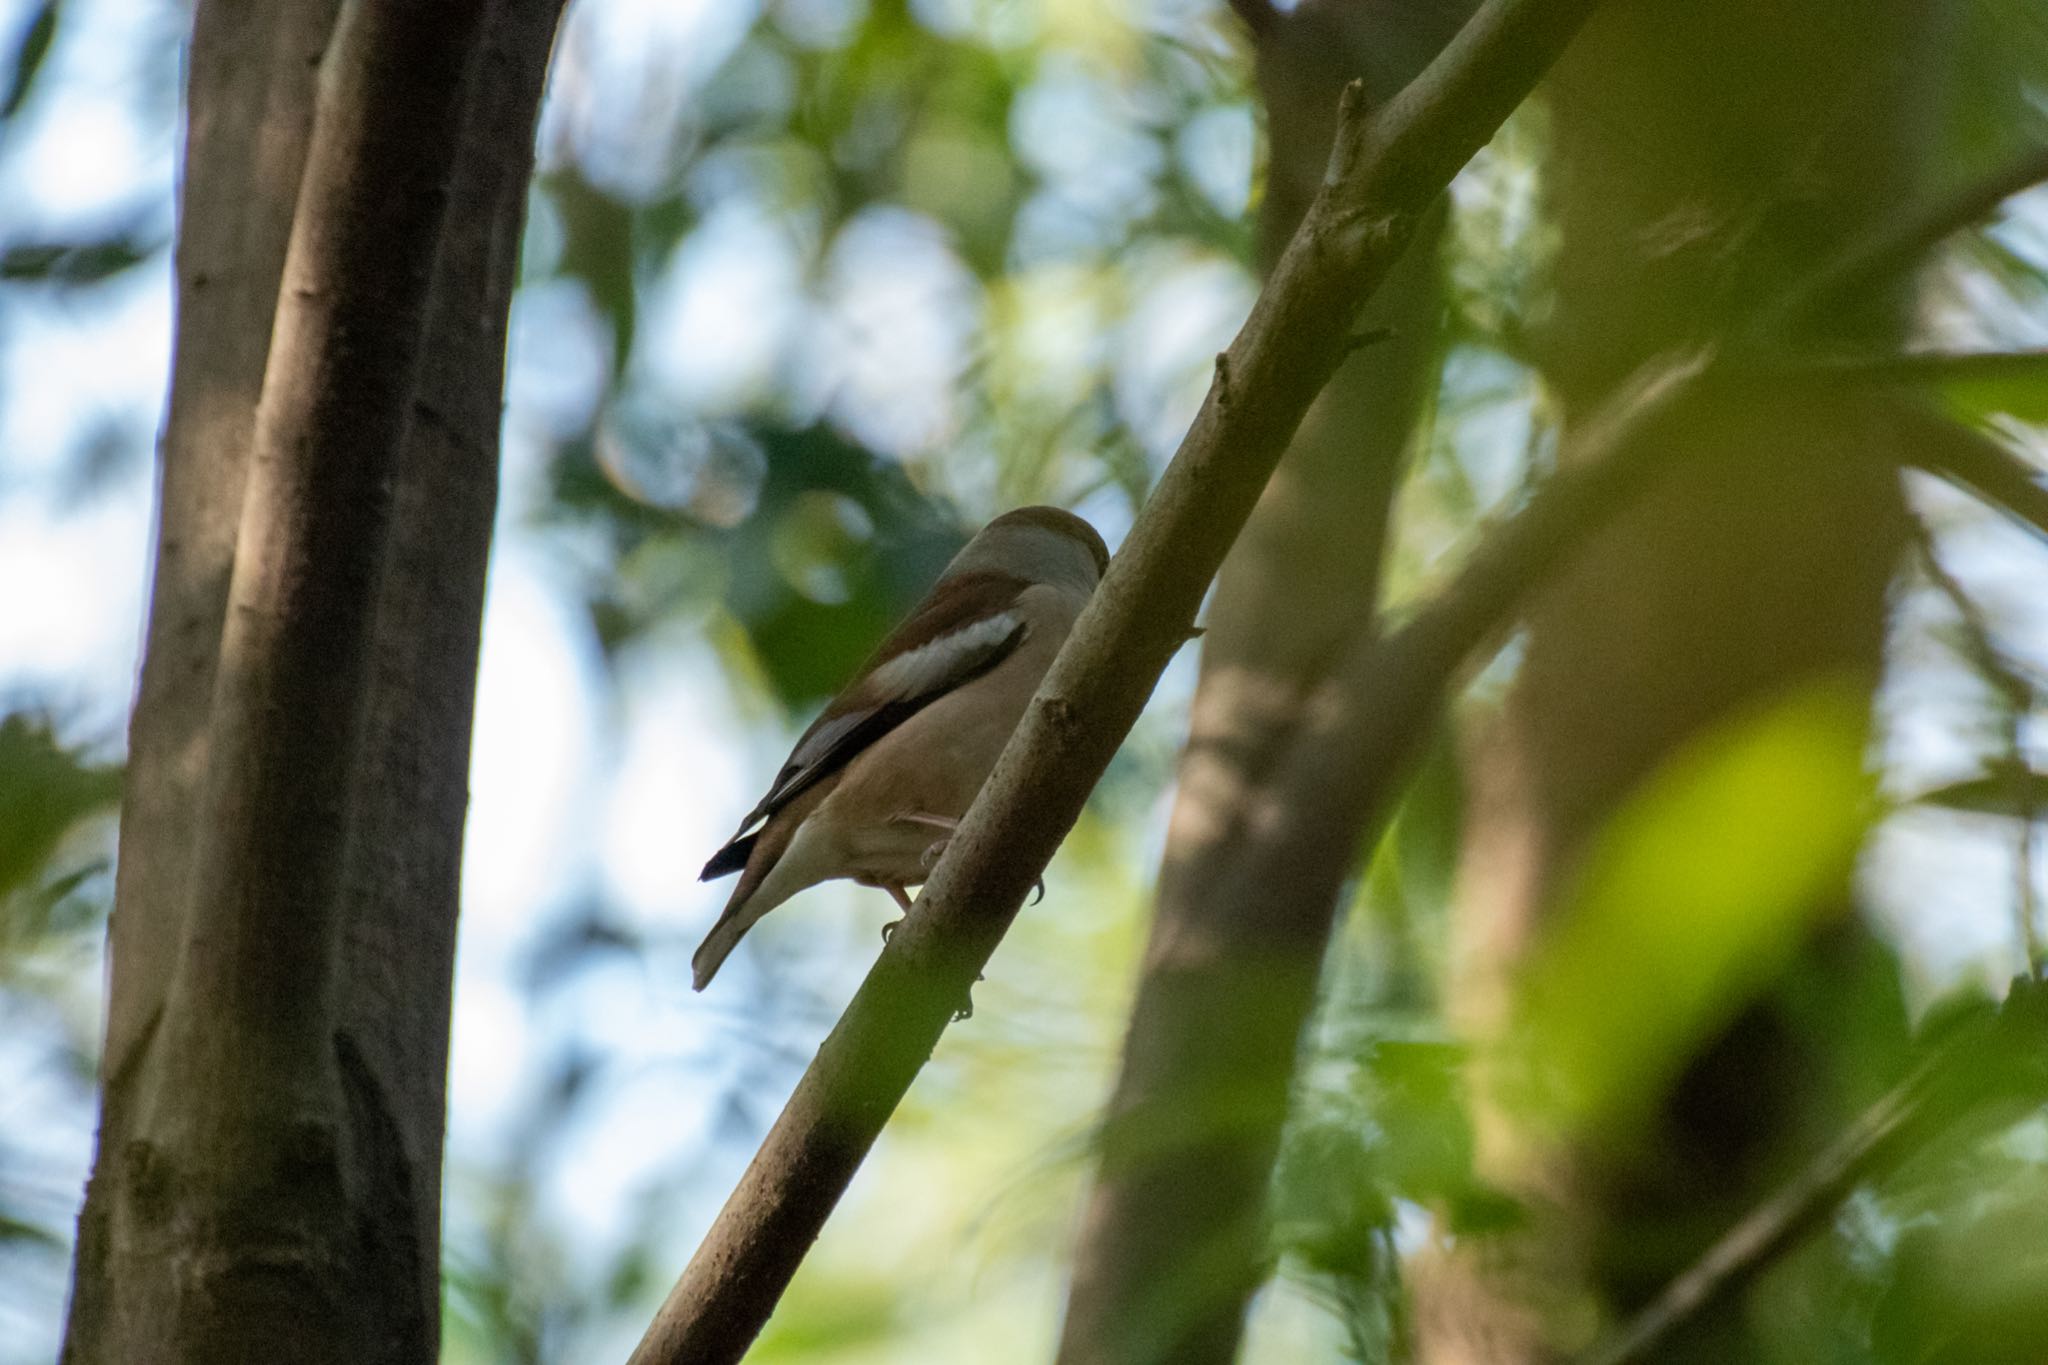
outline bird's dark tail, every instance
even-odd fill
[[[752,834],[737,836],[716,852],[706,864],[700,874],[700,881],[709,881],[740,870],[746,866],[759,837],[759,830]]]

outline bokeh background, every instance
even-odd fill
[[[1226,8],[1191,0],[575,0],[555,60],[511,337],[502,503],[486,615],[456,998],[448,1161],[446,1358],[453,1363],[622,1359],[868,964],[892,908],[880,893],[824,887],[766,920],[704,996],[688,991],[687,957],[726,893],[693,880],[805,722],[974,525],[1018,502],[1070,505],[1117,543],[1255,294],[1252,215],[1265,157],[1247,50]],[[0,1362],[52,1358],[90,1140],[115,802],[147,586],[154,440],[168,365],[183,6],[150,0],[0,0]],[[951,1031],[808,1263],[754,1358],[766,1361],[1040,1361],[1051,1350],[1093,1121],[1116,1059],[1193,669],[1179,659],[978,993],[974,1021]],[[1355,893],[1281,1180],[1281,1273],[1256,1303],[1250,1360],[1365,1357],[1388,1321],[1381,1245],[1413,1246],[1446,1199],[1486,1223],[1440,999],[1462,788],[1446,746]],[[1946,598],[1914,576],[1901,579],[1878,762],[1894,807],[1864,858],[1865,895],[1916,1012],[1996,993],[2024,963],[2017,825],[1990,800],[1911,801],[1977,774],[2010,738],[2003,700],[1974,673]],[[1401,510],[1390,589],[1397,602],[1441,575],[1488,513],[1512,505],[1552,452],[1543,387],[1501,338],[1540,303],[1542,121],[1523,114],[1457,183],[1450,266],[1455,320]],[[2048,345],[2048,196],[2032,194],[1944,254],[1923,339],[1978,348]],[[2017,667],[2048,676],[2048,550],[1958,495],[1916,482],[1914,496]],[[1800,1284],[1872,1305],[1898,1289],[1911,1206],[1856,1202]],[[2038,1210],[2048,1198],[2048,1125],[2034,1118],[2000,1133],[1996,1185]],[[1967,400],[2043,459],[2048,380],[2021,377]],[[1491,705],[1514,661],[1511,645],[1466,704]],[[2037,90],[2008,139],[2048,130]],[[2009,30],[2048,59],[2043,24]]]

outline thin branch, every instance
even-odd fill
[[[2015,1106],[2036,1110],[2047,1071],[2042,1044],[2048,1029],[2048,983],[2024,975],[2015,979],[1997,1013],[1968,1018],[1929,1048],[1922,1060],[1789,1180],[1736,1223],[1620,1329],[1585,1353],[1575,1365],[1624,1365],[1651,1360],[1674,1333],[1735,1292],[1829,1216],[1854,1189],[1892,1169],[1934,1136],[1956,1134],[1964,1123],[1995,1121]]]
[[[1945,239],[1988,218],[2006,200],[2048,180],[2048,147],[2032,148],[1977,181],[1877,231],[1837,259],[1836,263],[1787,295],[1769,315],[1774,323],[1796,323],[1811,316],[1816,310],[1861,292],[1880,287],[1908,273]]]
[[[1676,1278],[1610,1340],[1588,1353],[1579,1365],[1622,1365],[1651,1359],[1655,1348],[1686,1322],[1739,1288],[1829,1213],[1870,1174],[1893,1141],[1924,1109],[1930,1085],[1946,1055],[1928,1059],[1855,1119],[1851,1125],[1782,1188],[1740,1220],[1696,1262]]]
[[[1226,835],[1234,849],[1207,898],[1217,906],[1257,906],[1259,913],[1186,928],[1172,951],[1151,953],[1139,984],[1117,1103],[1102,1137],[1102,1179],[1163,1197],[1198,1198],[1205,1214],[1177,1225],[1203,1270],[1200,1320],[1187,1322],[1182,1284],[1157,1276],[1117,1313],[1094,1311],[1092,1340],[1070,1332],[1062,1342],[1062,1363],[1177,1361],[1199,1339],[1199,1360],[1229,1359],[1263,1240],[1265,1193],[1286,1109],[1302,1030],[1353,858],[1327,854],[1372,847],[1408,783],[1434,720],[1462,667],[1565,556],[1629,501],[1667,461],[1665,446],[1648,438],[1706,379],[1707,354],[1693,353],[1648,365],[1575,434],[1572,463],[1542,483],[1521,510],[1484,535],[1459,573],[1400,628],[1352,649],[1301,707],[1262,789],[1261,806],[1287,810],[1288,819],[1247,821]],[[1228,1096],[1226,1124],[1207,1121],[1220,1096]]]
[[[735,1361],[753,1340],[875,1138],[942,1034],[951,1012],[992,952],[1188,632],[1201,597],[1310,403],[1348,351],[1350,323],[1450,179],[1518,105],[1594,7],[1594,0],[1490,0],[1428,70],[1368,122],[1356,86],[1347,91],[1329,178],[1231,347],[1197,419],[925,889],[824,1045],[632,1358],[640,1365]]]

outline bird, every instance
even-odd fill
[[[701,871],[703,882],[740,872],[727,904],[692,958],[693,989],[703,991],[740,939],[764,915],[807,887],[838,878],[885,890],[907,912],[910,886],[922,883],[990,772],[1048,668],[1108,567],[1109,553],[1097,530],[1074,513],[1050,506],[1026,506],[1000,514],[973,536],[944,569],[925,598],[878,647],[799,739],[768,791]]]

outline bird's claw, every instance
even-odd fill
[[[931,844],[920,857],[920,865],[926,872],[930,872],[936,865],[949,843],[949,839],[940,839]]]
[[[885,945],[889,942],[893,934],[902,922],[901,918],[900,920],[890,921],[883,924],[880,929],[881,938]]]
[[[1033,895],[1030,905],[1042,902],[1045,895],[1045,883],[1042,876],[1034,880]]]

